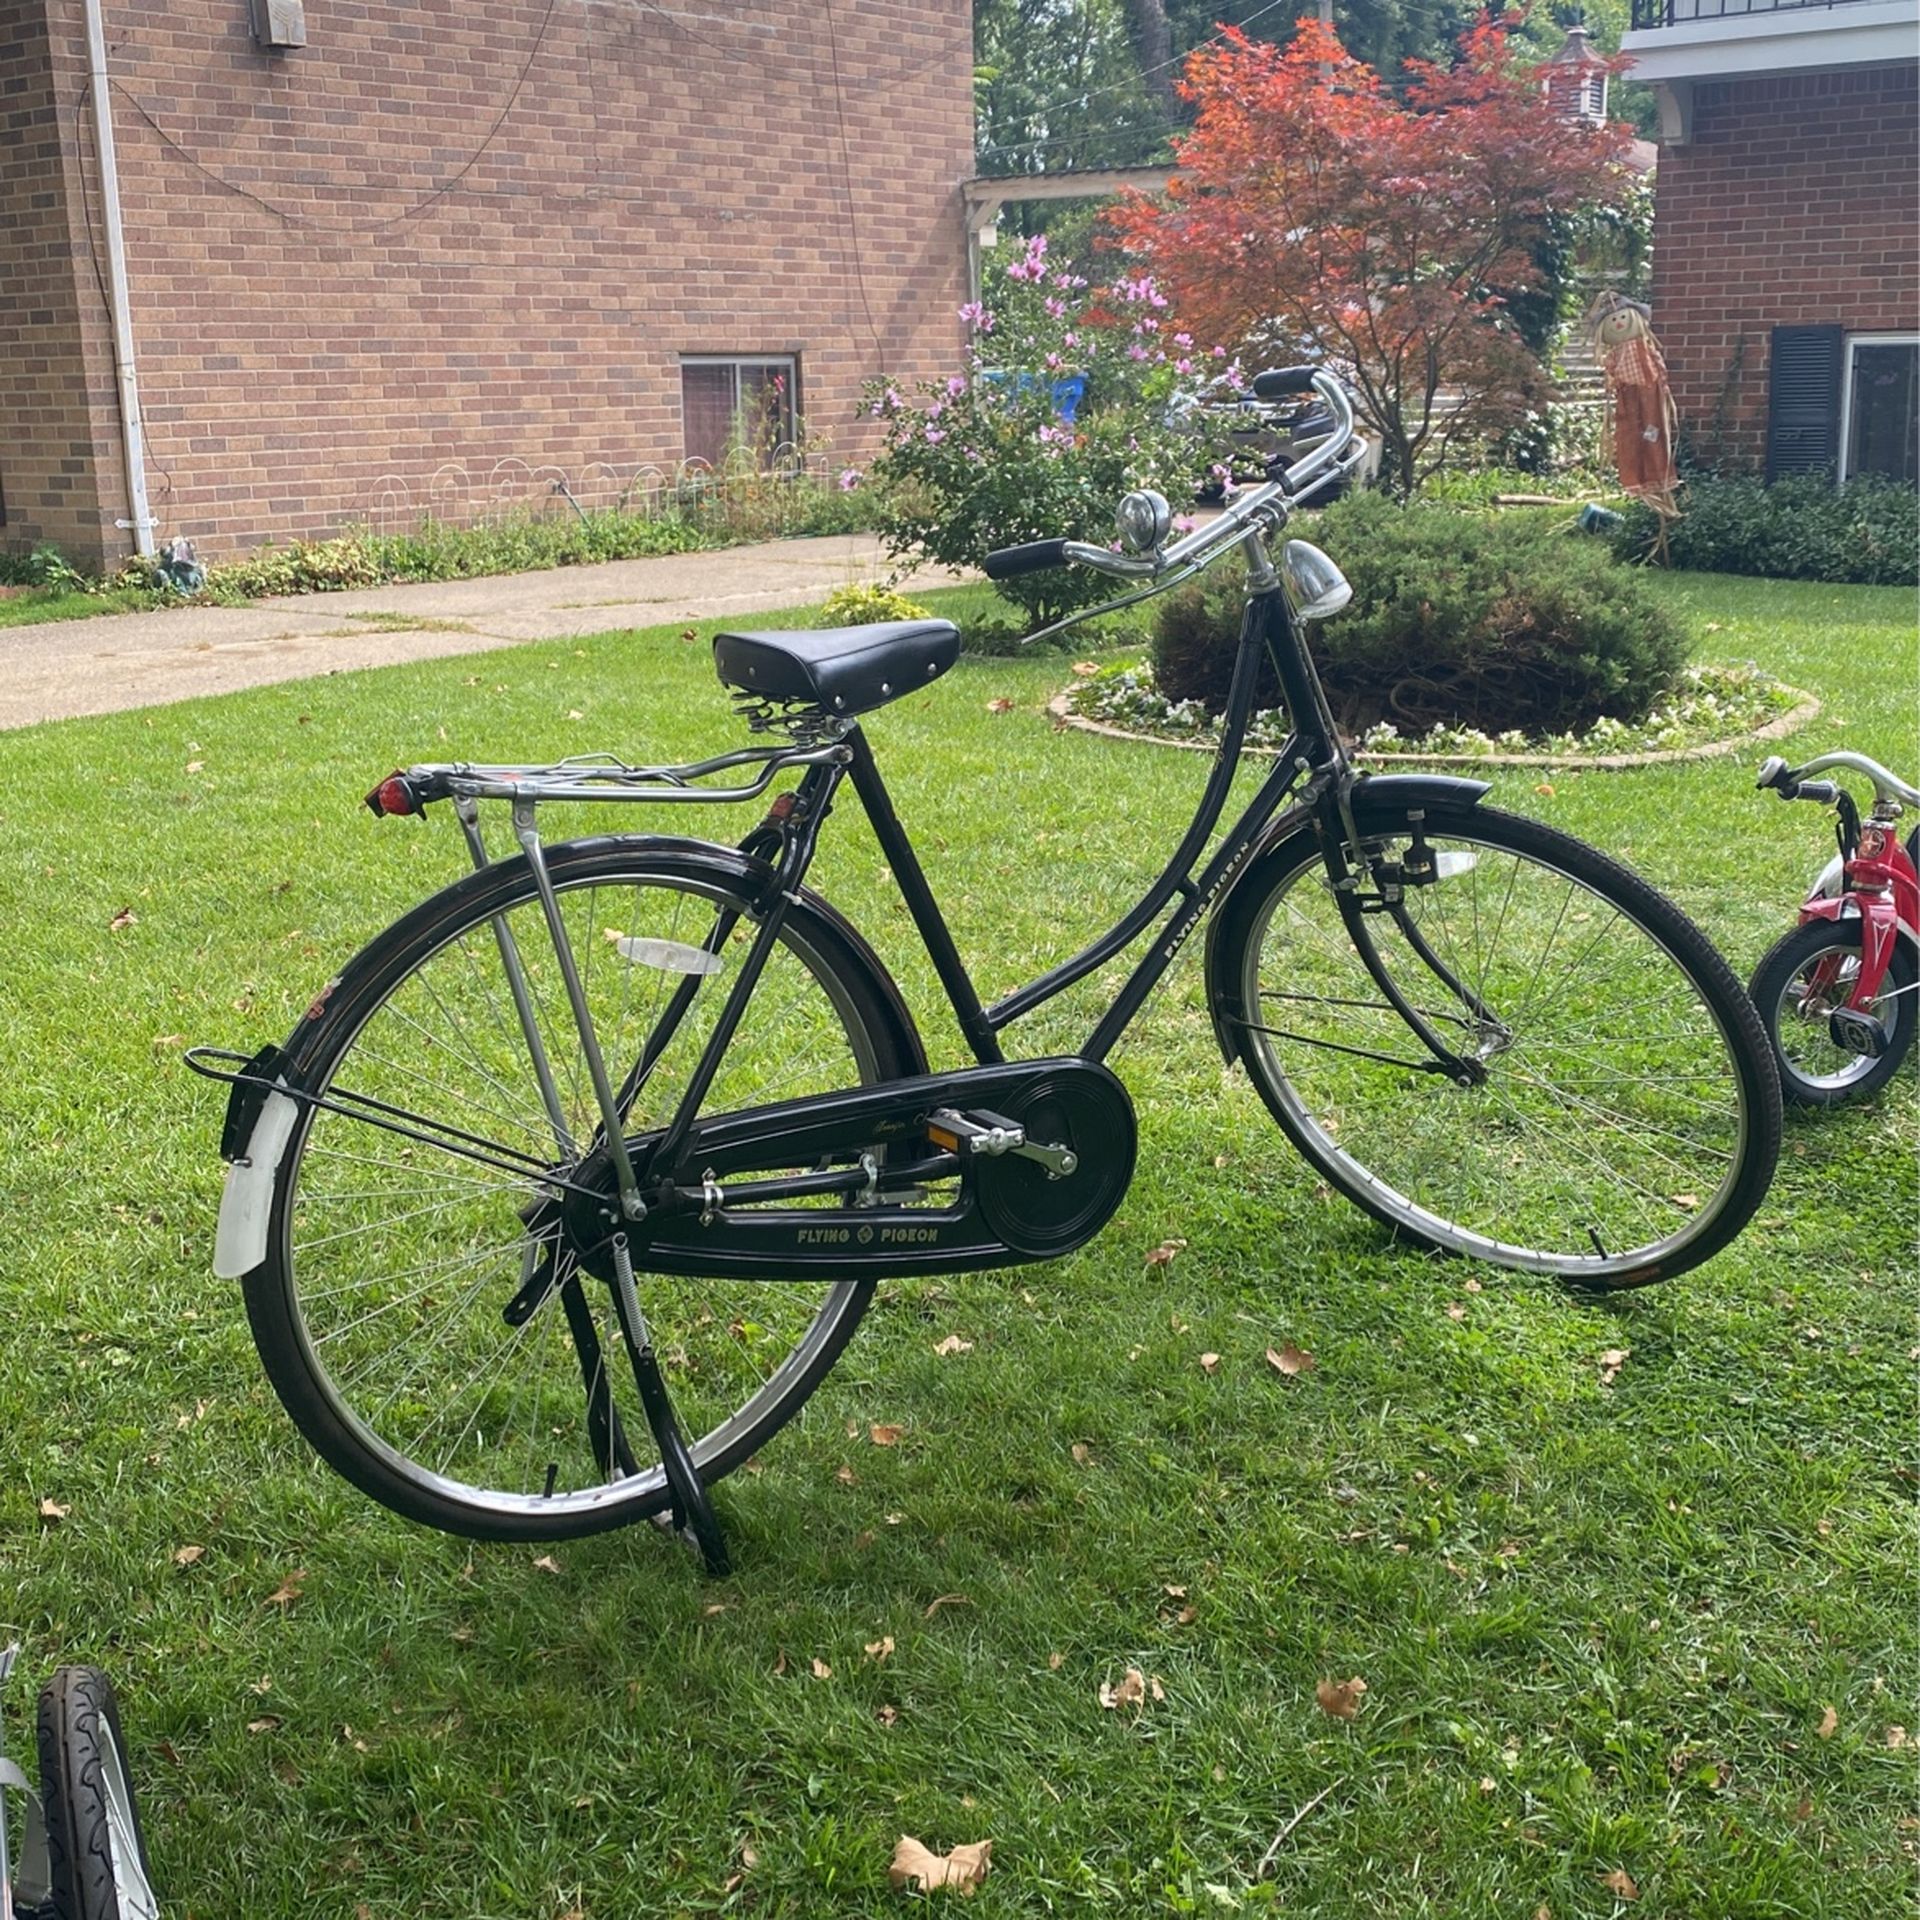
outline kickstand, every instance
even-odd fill
[[[670,1496],[670,1511],[660,1520],[700,1557],[708,1574],[717,1579],[730,1573],[730,1560],[716,1512],[680,1430],[651,1344],[642,1347],[632,1358],[640,1396],[661,1457]]]
[[[661,1459],[669,1497],[669,1512],[659,1520],[698,1556],[710,1577],[725,1577],[731,1565],[719,1519],[681,1431],[640,1309],[626,1242],[623,1235],[614,1242],[615,1297],[639,1395]]]

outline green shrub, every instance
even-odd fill
[[[1336,721],[1356,737],[1383,719],[1414,735],[1443,722],[1487,732],[1564,733],[1585,727],[1604,714],[1630,722],[1642,719],[1685,662],[1687,637],[1638,572],[1615,561],[1604,545],[1567,535],[1562,514],[1475,516],[1364,493],[1340,502],[1297,529],[1330,552],[1355,588],[1350,607],[1315,629],[1315,651]],[[1217,713],[1225,703],[1245,574],[1225,564],[1163,604],[1153,640],[1156,683],[1169,700],[1195,699]],[[1260,705],[1278,698],[1270,679],[1259,690]]]
[[[848,585],[829,595],[819,608],[819,626],[838,627],[873,623],[907,621],[932,618],[932,611],[894,589],[878,583]]]
[[[1668,561],[1674,568],[1854,584],[1913,585],[1920,581],[1920,494],[1910,485],[1868,476],[1837,487],[1823,475],[1784,478],[1766,486],[1758,478],[1700,475],[1690,478],[1680,500],[1683,515],[1668,530]],[[1648,556],[1656,544],[1659,523],[1650,508],[1636,504],[1616,542],[1621,552],[1636,559]]]
[[[1192,342],[1161,323],[1167,302],[1147,275],[1122,276],[1115,286],[1095,292],[1082,277],[1048,261],[1046,237],[990,267],[985,300],[960,310],[974,331],[962,372],[906,390],[883,379],[867,383],[868,410],[886,437],[869,473],[881,488],[879,526],[890,553],[973,567],[992,549],[1057,537],[1107,543],[1116,502],[1129,489],[1153,484],[1175,497],[1195,472],[1192,439],[1168,425],[1166,401],[1176,381],[1193,375]],[[1112,581],[1089,569],[1059,568],[1022,575],[999,588],[1035,628],[1111,595]],[[1071,421],[1061,411],[1072,393]]]

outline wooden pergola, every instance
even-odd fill
[[[1172,166],[1077,170],[974,178],[961,183],[967,226],[969,299],[978,301],[981,291],[981,251],[994,243],[1001,209],[1011,203],[1027,201],[1110,198],[1127,189],[1153,193],[1164,189],[1167,181],[1183,171]]]

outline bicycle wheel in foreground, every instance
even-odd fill
[[[1364,920],[1390,979],[1460,1057],[1479,1063],[1480,1083],[1464,1087],[1426,1065],[1431,1058],[1365,967],[1349,938],[1311,830],[1288,837],[1236,888],[1211,959],[1212,988],[1257,1088],[1282,1128],[1330,1184],[1417,1243],[1588,1287],[1619,1289],[1665,1279],[1702,1261],[1735,1237],[1765,1194],[1779,1150],[1781,1098],[1764,1036],[1738,980],[1703,934],[1667,900],[1608,857],[1550,828],[1487,808],[1444,803],[1426,809],[1421,826],[1435,878],[1405,885],[1403,915],[1370,910]],[[1363,819],[1363,831],[1397,863],[1415,843],[1412,822]]]
[[[38,1910],[50,1920],[157,1920],[160,1910],[153,1888],[113,1690],[105,1674],[91,1667],[59,1668],[40,1693],[37,1738],[51,1883],[50,1903]]]
[[[614,1288],[577,1261],[538,1175],[575,1173],[599,1130],[598,1109],[530,869],[516,859],[473,875],[431,899],[369,945],[289,1044],[292,1084],[311,1093],[376,1100],[413,1116],[433,1142],[403,1137],[338,1110],[304,1107],[280,1164],[264,1262],[246,1280],[247,1307],[264,1364],[287,1410],[324,1459],[358,1487],[408,1518],[473,1537],[557,1540],[663,1512],[670,1498],[620,1331]],[[613,1084],[627,1083],[630,1136],[667,1123],[749,942],[764,871],[721,851],[606,839],[550,848],[548,864]],[[849,1339],[869,1300],[872,1281],[762,1282],[647,1275],[642,1231],[634,1258],[640,1307],[699,1475],[708,1482],[738,1465],[797,1412]],[[703,1109],[716,1112],[918,1072],[918,1046],[877,963],[826,910],[797,902]],[[550,1085],[544,1089],[517,1008],[501,930],[517,953]],[[465,1142],[508,1165],[483,1165],[453,1149]],[[518,1323],[508,1309],[517,1296],[537,1303]]]
[[[1775,1050],[1783,1091],[1789,1102],[1815,1108],[1875,1094],[1897,1074],[1912,1049],[1920,1020],[1920,1007],[1916,1007],[1916,968],[1911,948],[1898,942],[1874,1011],[1885,1029],[1885,1050],[1877,1057],[1849,1051],[1833,1042],[1830,1015],[1850,1003],[1861,969],[1861,927],[1858,920],[1814,921],[1795,927],[1772,947],[1755,970],[1749,991]]]

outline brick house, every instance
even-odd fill
[[[1660,111],[1652,316],[1668,362],[1685,448],[1698,463],[1766,473],[1883,473],[1915,481],[1920,425],[1920,4],[1910,0],[1633,0],[1632,28],[1621,40],[1636,79],[1654,83]]]
[[[153,531],[193,536],[205,553],[331,531],[376,514],[470,507],[513,483],[531,500],[558,474],[588,498],[612,494],[639,469],[718,456],[738,408],[831,439],[842,458],[865,452],[855,402],[865,376],[930,377],[958,359],[968,244],[960,191],[973,157],[970,9],[951,0],[492,0],[284,4],[282,0],[0,0],[0,551],[51,541],[83,564],[131,552],[131,498],[113,320],[113,252],[87,27],[98,8],[124,241],[125,310]]]

